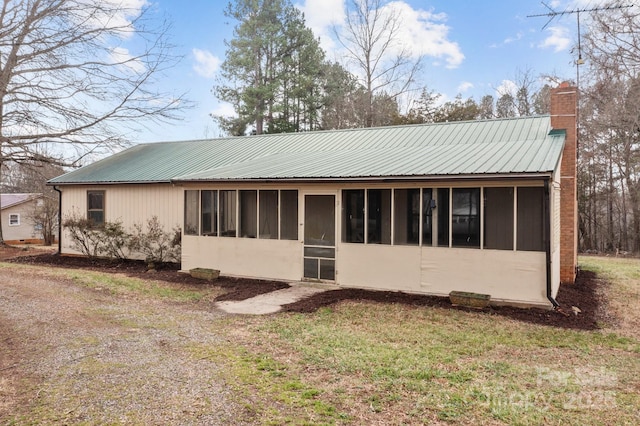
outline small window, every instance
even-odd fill
[[[394,244],[405,245],[417,245],[419,241],[420,202],[420,189],[396,189],[394,199]]]
[[[544,188],[540,187],[519,187],[517,190],[517,250],[528,251],[544,251]]]
[[[198,227],[198,204],[199,190],[186,190],[185,193],[184,216],[184,235],[198,235],[199,230]]]
[[[443,247],[449,247],[449,224],[450,190],[447,188],[439,188],[437,191],[437,220],[438,246]]]
[[[217,236],[217,219],[218,207],[217,190],[203,190],[201,193],[201,233],[205,236]]]
[[[431,246],[433,243],[432,237],[433,223],[433,209],[435,206],[435,202],[432,198],[432,189],[423,189],[422,219],[422,246]]]
[[[219,199],[220,207],[220,236],[236,237],[236,190],[224,190],[219,193],[220,201]]]
[[[480,221],[479,212],[480,192],[480,188],[454,188],[452,194],[452,217],[451,221],[452,233],[452,247],[480,247]]]
[[[20,215],[18,214],[10,214],[9,217],[9,226],[19,226],[20,224]]]
[[[259,237],[262,239],[278,239],[278,190],[260,190],[259,195],[260,214],[259,215]]]
[[[342,241],[352,243],[364,243],[364,190],[343,190],[342,194],[343,210],[342,208],[343,214]]]
[[[367,205],[367,243],[378,244],[391,244],[391,189],[370,189],[367,194],[368,198]]]
[[[257,238],[257,190],[241,190],[240,193],[239,213],[240,221],[240,236],[246,238]]]
[[[298,240],[298,190],[282,190],[280,193],[280,238],[283,240]]]
[[[87,219],[91,221],[95,225],[103,225],[105,221],[105,211],[104,207],[105,203],[104,201],[105,195],[105,191],[87,191]]]
[[[513,220],[514,191],[512,187],[500,187],[496,188],[484,188],[484,248],[490,249],[509,250],[513,250],[513,239],[514,231]]]

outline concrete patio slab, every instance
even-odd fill
[[[310,296],[314,294],[337,288],[337,286],[321,285],[294,284],[291,287],[256,296],[251,298],[240,301],[224,301],[216,303],[216,307],[228,313],[238,314],[261,315],[273,313],[277,312],[281,309],[282,305],[289,304]]]

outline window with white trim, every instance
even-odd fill
[[[20,224],[20,215],[18,214],[10,214],[9,217],[9,226],[19,226]]]

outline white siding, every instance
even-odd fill
[[[137,223],[145,225],[147,220],[156,215],[167,232],[176,227],[182,227],[183,209],[183,188],[167,184],[149,185],[100,185],[64,186],[60,187],[62,194],[62,221],[74,212],[86,218],[87,202],[87,191],[105,190],[105,220],[110,222],[121,221],[127,230]],[[73,247],[67,235],[63,231],[62,240],[62,253],[78,253]]]
[[[252,277],[264,279],[276,279],[292,281],[299,281],[302,277],[302,245],[297,241],[245,238],[183,236],[182,269],[186,271],[198,267],[218,269],[225,275]]]
[[[343,286],[439,295],[445,295],[454,290],[490,294],[493,300],[534,305],[550,306],[546,296],[546,257],[544,252],[527,252],[512,250],[490,250],[486,249],[343,243],[338,239],[336,246],[336,284]],[[341,236],[341,188],[390,188],[390,185],[366,185],[358,184],[323,186],[259,186],[255,185],[233,186],[206,185],[207,189],[298,189],[300,211],[298,241],[183,235],[182,258],[182,270],[199,267],[217,268],[225,275],[298,281],[303,275],[303,196],[312,191],[336,194],[336,235]],[[105,190],[105,217],[107,221],[121,220],[127,228],[134,223],[142,223],[155,214],[168,229],[183,225],[184,189],[205,189],[192,184],[187,187],[174,187],[170,185],[130,185],[62,187],[64,215],[75,210],[86,215],[86,190]],[[552,234],[553,285],[556,293],[559,276],[557,253],[559,234],[557,230],[559,191],[554,184],[552,202]],[[468,182],[440,185],[450,187],[462,186],[467,187],[523,185],[539,185],[543,182],[496,181],[479,183]],[[63,252],[72,254],[68,238],[63,240]],[[407,184],[402,187],[438,187],[430,184]]]
[[[41,232],[35,230],[33,221],[30,218],[36,207],[35,201],[28,201],[2,210],[2,233],[4,241],[17,242],[24,240],[41,239],[42,237]],[[19,215],[19,225],[10,225],[10,215]]]

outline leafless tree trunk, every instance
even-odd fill
[[[334,32],[339,42],[346,50],[348,59],[357,70],[358,77],[366,92],[366,109],[364,127],[371,127],[374,122],[376,95],[384,93],[389,97],[395,100],[412,88],[416,74],[421,69],[422,57],[414,57],[408,46],[403,46],[399,38],[401,22],[398,11],[390,5],[384,6],[382,0],[351,0],[347,11],[346,22],[342,31],[334,27]]]
[[[177,111],[185,105],[182,98],[159,92],[154,88],[155,77],[176,60],[170,53],[172,47],[166,41],[168,26],[163,22],[154,27],[149,9],[132,6],[117,0],[3,0],[0,4],[0,162],[14,161],[44,160],[39,153],[45,150],[54,154],[57,164],[75,165],[88,156],[100,154],[127,145],[127,134],[140,129],[141,124],[176,118]]]

